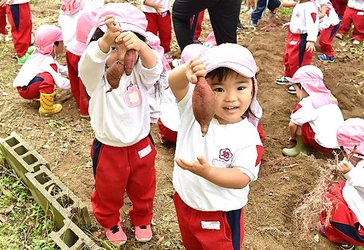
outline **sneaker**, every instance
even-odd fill
[[[137,241],[142,242],[146,242],[151,240],[152,238],[152,233],[151,226],[149,225],[145,226],[139,226],[135,227],[135,237]]]
[[[339,40],[343,40],[343,35],[339,33],[337,35],[336,33],[336,38],[341,39]]]
[[[168,63],[170,63],[174,60],[173,59],[170,53],[168,52],[164,54],[164,56],[166,59]]]
[[[359,45],[360,43],[360,41],[354,39],[352,42],[354,45]]]
[[[182,64],[181,59],[175,59],[172,61],[172,65],[174,68]]]
[[[244,12],[248,12],[249,11],[249,7],[247,6],[243,6],[245,7],[241,8],[241,11]]]
[[[18,56],[17,59],[18,65],[23,65],[30,57],[30,55],[26,53],[23,57],[19,58]]]
[[[348,245],[340,245],[340,250],[355,250],[355,246],[351,244],[346,244]]]
[[[318,58],[320,61],[329,62],[331,63],[335,61],[335,57],[333,56],[331,56],[331,57],[324,54],[320,54],[319,56],[318,54]]]
[[[275,83],[277,83],[279,85],[288,85],[290,82],[286,78],[285,76],[281,76],[280,78],[275,79]]]
[[[118,224],[113,227],[109,229],[105,228],[105,231],[107,238],[112,244],[117,245],[123,245],[126,243],[127,239],[127,237],[122,228],[121,225],[120,221],[119,220]]]
[[[252,22],[251,21],[250,28],[256,29],[258,26],[258,25]]]
[[[35,48],[35,46],[30,46],[27,51],[26,53],[30,55],[34,52]]]
[[[240,29],[244,29],[244,28],[243,24],[239,21],[238,20],[237,27],[238,31]]]
[[[291,94],[296,95],[296,91],[294,87],[293,86],[289,86],[289,89],[288,87],[287,92]]]

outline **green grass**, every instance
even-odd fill
[[[0,249],[18,249],[47,250],[55,249],[56,247],[55,243],[48,236],[54,227],[53,221],[48,215],[47,217],[41,207],[32,199],[29,191],[25,185],[21,182],[13,171],[8,169],[8,168],[0,158]]]

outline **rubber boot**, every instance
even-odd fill
[[[300,135],[297,135],[296,140],[296,146],[292,148],[284,148],[282,151],[283,154],[287,156],[294,157],[300,154],[301,152],[305,154],[308,154],[308,147],[303,143],[302,138]]]
[[[54,104],[54,102],[55,92],[54,92],[50,94],[40,93],[40,106],[39,111],[40,115],[46,115],[44,116],[51,115],[57,113],[59,113],[62,109],[62,105],[60,104]]]

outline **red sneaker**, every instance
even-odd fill
[[[127,237],[122,228],[121,225],[120,221],[119,220],[118,224],[111,228],[110,229],[104,228],[107,237],[110,242],[115,245],[123,245],[126,243],[127,239]]]
[[[135,237],[137,241],[142,242],[146,242],[151,240],[152,238],[152,233],[151,226],[149,225],[145,226],[139,226],[135,227]]]

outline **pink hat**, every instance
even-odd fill
[[[217,46],[217,44],[215,36],[213,30],[206,38],[204,44],[204,46],[206,46],[210,48],[216,46]]]
[[[170,66],[167,60],[164,55],[164,49],[160,44],[160,38],[151,32],[147,31],[146,34],[146,42],[153,50],[157,51],[162,61],[164,70],[165,71],[171,70]]]
[[[351,118],[344,121],[344,123],[338,128],[337,133],[337,140],[339,145],[343,147],[346,153],[350,154],[353,149],[355,145],[357,146],[355,154],[360,157],[364,159],[364,119],[358,118]]]
[[[85,8],[81,14],[80,15],[77,22],[76,29],[75,39],[74,39],[68,44],[67,49],[76,55],[82,55],[87,46],[87,39],[91,30],[92,30],[94,23],[95,16],[96,16],[101,7],[96,6],[90,7]]]
[[[208,50],[208,47],[205,46],[200,44],[189,44],[191,45],[187,45],[183,50],[181,54],[181,63],[183,64],[185,63],[194,57],[202,57],[204,53]]]
[[[327,89],[323,81],[323,74],[321,70],[317,67],[312,65],[306,65],[299,68],[295,73],[292,78],[286,77],[292,84],[296,83],[300,83],[303,89],[311,96],[313,108],[317,108],[327,104],[338,104],[337,99],[332,95],[330,90]]]
[[[107,28],[104,22],[105,17],[108,15],[113,15],[115,18],[115,22],[121,26],[122,31],[131,31],[139,34],[146,37],[147,20],[144,13],[139,9],[133,5],[126,3],[108,3],[99,11],[96,17],[94,26],[99,28],[105,32]]]
[[[62,0],[61,11],[62,9],[63,14],[71,15],[83,9],[85,4],[85,0]]]
[[[48,55],[52,53],[54,45],[54,42],[59,41],[63,41],[62,30],[58,27],[54,25],[50,25],[46,24],[42,25],[36,30],[34,42],[35,42],[36,46],[34,53],[35,54],[39,53],[44,55]]]
[[[255,117],[249,116],[248,119],[253,125],[257,126],[259,120],[262,116],[262,109],[259,103],[256,98],[258,90],[258,83],[255,77],[257,70],[257,66],[254,58],[250,51],[246,48],[240,45],[236,44],[229,43],[225,43],[209,49],[205,52],[202,58],[204,59],[207,70],[209,72],[221,67],[225,67],[233,70],[237,73],[249,78],[254,78],[254,82],[255,94],[252,98],[250,106],[251,111]]]

